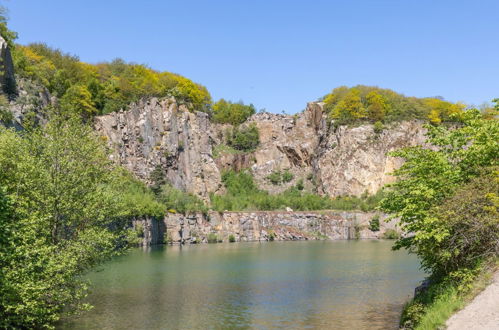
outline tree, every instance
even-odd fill
[[[234,128],[229,136],[227,141],[228,145],[232,147],[237,150],[246,151],[251,151],[255,149],[259,144],[259,132],[257,126],[253,123],[245,127],[238,127]]]
[[[344,98],[340,100],[332,110],[331,117],[335,119],[339,120],[340,123],[348,123],[358,119],[366,118],[366,110],[363,104],[360,95],[359,89],[351,88]]]
[[[47,125],[18,135],[14,130],[0,129],[0,187],[4,187],[3,196],[0,200],[0,222],[9,224],[0,228],[1,240],[7,239],[7,245],[2,244],[0,259],[1,266],[0,299],[0,327],[27,328],[51,327],[64,311],[70,313],[87,308],[80,300],[86,295],[87,285],[80,276],[93,266],[119,252],[126,244],[128,233],[123,218],[127,210],[121,192],[113,189],[116,173],[102,143],[89,126],[81,124],[80,118],[52,115]],[[9,199],[9,213],[5,215],[5,198]]]
[[[388,111],[389,107],[386,98],[380,94],[374,91],[372,91],[366,95],[366,100],[368,105],[367,110],[367,114],[369,119],[375,121],[383,121],[385,115]]]
[[[213,105],[213,114],[212,118],[214,122],[226,124],[238,125],[244,122],[252,115],[256,113],[255,107],[251,104],[246,106],[242,101],[235,103],[221,99]]]
[[[440,259],[434,257],[440,253],[455,253],[440,246],[450,236],[449,229],[435,211],[435,207],[440,205],[454,194],[457,189],[464,184],[499,165],[499,121],[483,119],[478,110],[469,110],[460,115],[461,125],[454,128],[427,125],[428,133],[428,141],[436,148],[426,149],[420,146],[404,148],[392,153],[392,156],[401,157],[406,160],[402,167],[393,173],[399,178],[396,183],[389,185],[391,189],[386,198],[381,201],[381,209],[400,218],[402,228],[409,235],[398,240],[395,247],[399,249],[403,247],[417,254],[421,259],[423,267],[434,274],[439,275],[445,274],[446,270]]]
[[[79,115],[83,118],[88,120],[98,113],[98,112],[92,99],[92,95],[86,86],[82,85],[74,85],[69,88],[61,99],[61,106],[71,112]]]

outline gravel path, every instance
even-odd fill
[[[487,287],[480,294],[474,298],[472,302],[463,309],[452,316],[446,323],[448,330],[469,330],[473,329],[488,330],[490,329],[499,330],[499,272],[497,272],[494,277],[493,282]]]

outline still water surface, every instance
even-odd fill
[[[394,252],[390,250],[392,241],[306,241],[298,242],[242,243],[158,247],[147,251],[135,250],[106,264],[96,272],[88,275],[94,287],[88,301],[96,308],[62,325],[66,329],[264,329],[275,328],[298,329],[396,329],[401,308],[410,297],[415,287],[424,276],[415,257],[402,251]]]

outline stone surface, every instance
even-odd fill
[[[15,95],[16,91],[16,80],[14,74],[14,67],[10,49],[7,43],[4,38],[0,36],[0,83],[2,87],[2,91],[7,94],[11,96]]]
[[[412,121],[391,124],[379,133],[375,133],[372,124],[355,127],[329,125],[321,102],[311,102],[303,112],[292,116],[265,112],[253,115],[244,125],[255,124],[260,131],[260,145],[254,152],[233,154],[227,153],[213,157],[213,148],[225,142],[231,125],[212,124],[205,113],[188,111],[184,105],[178,105],[174,99],[160,99],[152,98],[130,106],[129,110],[96,117],[95,127],[109,142],[114,151],[113,158],[148,183],[151,172],[159,165],[168,181],[178,188],[195,194],[208,202],[209,193],[220,193],[224,191],[221,181],[221,171],[229,169],[249,169],[259,187],[272,193],[280,193],[302,181],[305,190],[333,197],[345,195],[360,195],[366,192],[373,194],[385,184],[394,180],[390,173],[401,165],[401,160],[388,156],[389,152],[401,147],[424,144],[425,138],[422,122]],[[276,171],[289,171],[293,176],[291,181],[275,185],[270,182],[267,176]]]
[[[187,244],[206,243],[210,235],[216,235],[217,239],[224,242],[229,242],[229,236],[233,236],[236,241],[302,240],[330,239],[334,240],[343,239],[376,239],[381,238],[388,228],[397,230],[396,219],[385,223],[386,216],[380,214],[380,230],[375,232],[369,230],[369,222],[377,214],[372,212],[341,212],[335,211],[301,212],[261,212],[210,212],[206,214],[196,213],[186,215],[178,214],[168,214],[161,220],[151,218],[141,219],[134,219],[133,224],[134,228],[141,228],[143,239],[143,246],[159,244],[164,242],[172,244]]]
[[[219,170],[212,156],[212,148],[210,122],[207,114],[200,112],[190,112],[185,105],[179,105],[173,98],[161,100],[154,98],[131,105],[130,110],[117,112],[95,118],[95,128],[108,142],[113,151],[113,159],[134,173],[139,178],[149,183],[151,172],[158,167],[162,169],[167,179],[174,187],[194,194],[207,201],[210,192],[218,192],[222,187]]]

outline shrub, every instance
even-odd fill
[[[164,184],[161,188],[160,192],[157,198],[159,202],[163,205],[165,210],[168,209],[172,209],[176,211],[176,212],[185,213],[197,211],[202,212],[206,212],[208,209],[202,200],[201,200],[196,196],[192,194],[187,193],[175,188],[168,184]]]
[[[236,242],[235,236],[232,234],[230,234],[228,239],[230,243]]]
[[[398,232],[396,230],[392,229],[387,229],[383,234],[382,238],[385,239],[396,239],[400,238],[400,236]]]
[[[273,171],[271,174],[266,177],[271,183],[275,185],[279,185],[282,181],[282,176],[280,171]]]
[[[228,124],[237,125],[241,124],[246,121],[249,117],[255,113],[255,108],[252,104],[248,105],[244,105],[243,101],[235,103],[221,99],[213,105],[213,112],[212,119],[214,122]]]
[[[380,121],[376,121],[373,126],[374,133],[378,135],[384,130],[384,126],[382,122]]]
[[[268,240],[270,241],[274,241],[276,237],[276,236],[275,232],[271,229],[269,229],[268,232]]]
[[[297,182],[296,187],[296,189],[300,191],[302,191],[304,188],[304,184],[303,179],[301,179]]]
[[[227,144],[237,150],[245,151],[247,152],[256,149],[259,144],[259,133],[258,129],[254,123],[253,123],[245,127],[237,127],[233,128],[229,135],[227,140]]]
[[[273,210],[284,209],[287,207],[301,211],[330,209],[347,210],[361,209],[370,210],[374,209],[384,193],[380,191],[376,195],[368,196],[364,198],[344,196],[333,199],[299,190],[298,187],[292,187],[279,194],[273,195],[259,189],[254,182],[251,174],[246,171],[237,172],[233,171],[227,171],[222,174],[222,180],[227,189],[227,193],[223,195],[210,195],[213,210],[221,212],[225,210],[237,211],[250,210]]]
[[[292,173],[287,170],[283,171],[285,172],[278,171],[274,171],[269,175],[266,177],[268,181],[275,185],[278,185],[282,183],[286,183],[291,181],[294,177]],[[303,186],[303,181],[302,184]],[[301,190],[304,188],[300,189]]]
[[[379,215],[376,215],[370,220],[369,225],[369,229],[374,232],[379,231],[380,229],[380,219]]]
[[[207,239],[208,243],[216,243],[218,242],[218,238],[216,234],[214,233],[209,233]]]
[[[282,181],[286,183],[291,181],[294,177],[294,175],[290,172],[287,170],[282,173]]]

